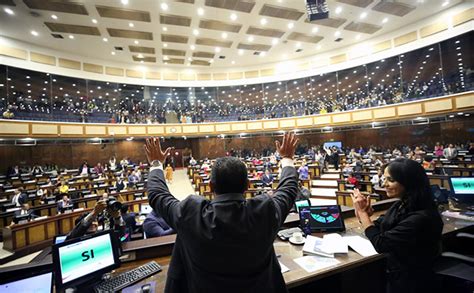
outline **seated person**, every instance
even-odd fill
[[[351,173],[353,172],[353,167],[348,163],[347,162],[344,166],[344,168],[342,170],[343,175],[347,175],[347,176]]]
[[[62,194],[67,194],[69,191],[69,187],[64,180],[61,180],[59,188],[59,193]]]
[[[82,176],[88,176],[90,172],[88,163],[86,162],[88,161],[84,161],[82,165],[79,168],[79,175]]]
[[[13,217],[11,225],[16,224],[17,224],[15,218],[16,216],[25,215],[29,215],[31,219],[36,217],[33,210],[30,207],[28,203],[25,203],[21,205],[21,209],[14,212],[14,217]]]
[[[305,163],[303,162],[301,166],[298,169],[299,179],[301,180],[305,180],[309,179],[309,170]]]
[[[99,175],[104,173],[104,169],[101,164],[100,162],[93,168],[95,169],[93,169],[95,173]]]
[[[21,205],[27,202],[27,198],[26,194],[23,193],[23,188],[20,187],[15,190],[15,193],[12,199],[11,203],[15,204],[16,207],[21,207]]]
[[[298,191],[296,199],[296,201],[301,200],[309,199],[311,196],[311,191],[304,186],[303,185],[301,181],[298,181]]]
[[[422,164],[423,168],[427,171],[433,171],[435,168],[435,163],[433,161],[433,157],[430,155],[426,155],[423,160]]]
[[[121,210],[121,215],[127,229],[128,230],[127,233],[131,234],[137,229],[136,220],[135,221],[136,214],[133,212],[129,213],[129,205],[125,204],[123,204]]]
[[[123,178],[124,180],[123,176],[119,176],[116,181],[115,184],[116,191],[119,192],[122,190],[126,189],[127,186],[127,182],[124,181]]]
[[[144,232],[147,238],[149,238],[158,237],[177,233],[165,222],[165,221],[158,213],[156,210],[153,210],[146,218],[143,224],[143,226]]]
[[[108,229],[111,227],[121,236],[125,234],[125,223],[121,216],[120,209],[115,211],[111,209],[107,206],[107,201],[103,200],[96,201],[96,203],[92,212],[82,214],[75,222],[75,226],[72,231],[68,234],[67,239],[68,240],[83,236],[86,234],[92,234],[96,232],[100,223],[104,225],[104,229]]]
[[[352,185],[354,186],[358,186],[359,182],[357,178],[354,175],[354,173],[350,173],[347,179],[346,180],[347,183]]]
[[[385,179],[384,183],[387,193],[387,197],[401,199],[392,205],[385,215],[374,221],[371,218],[373,211],[371,207],[370,197],[363,196],[358,190],[354,190],[352,197],[356,214],[364,230],[367,237],[371,242],[378,253],[387,253],[387,292],[436,292],[435,277],[433,266],[440,252],[443,223],[433,198],[428,177],[425,171],[418,162],[403,158],[398,158],[388,164],[384,171]]]
[[[374,187],[381,188],[383,185],[384,177],[381,169],[378,169],[376,174],[373,175],[370,181]]]
[[[270,171],[269,169],[266,169],[264,174],[261,179],[264,185],[264,187],[272,187],[273,182],[274,180],[273,176]]]
[[[73,204],[71,200],[69,198],[67,194],[64,194],[62,198],[57,204],[57,209],[58,213],[63,213],[65,208]]]

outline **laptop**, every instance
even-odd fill
[[[35,271],[29,272],[27,276],[23,275],[24,274],[17,276],[13,279],[0,281],[0,292],[5,293],[33,292],[38,293],[48,293],[53,292],[53,280],[54,280],[52,271]]]
[[[456,198],[460,203],[470,205],[474,205],[474,177],[465,177],[458,176],[454,177],[449,177],[449,181],[452,197]]]
[[[300,225],[301,228],[306,235],[313,233],[324,232],[341,232],[345,231],[345,226],[340,207],[340,205],[326,205],[322,206],[315,206],[301,207],[299,211]]]

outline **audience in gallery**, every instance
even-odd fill
[[[430,184],[425,171],[419,163],[405,158],[397,158],[386,166],[384,170],[384,185],[388,198],[400,198],[385,214],[373,222],[371,218],[373,211],[371,205],[370,196],[365,197],[356,188],[352,195],[356,215],[365,231],[366,235],[379,253],[384,253],[388,254],[387,271],[387,292],[436,292],[435,276],[433,270],[434,261],[440,254],[443,223],[431,194]]]
[[[355,67],[305,78],[271,83],[223,87],[197,87],[193,88],[151,87],[128,84],[119,84],[89,80],[88,84],[94,84],[94,89],[86,87],[87,81],[61,76],[54,79],[50,76],[31,71],[31,85],[35,85],[35,77],[39,78],[38,93],[29,86],[23,85],[25,73],[20,69],[10,68],[7,83],[14,84],[14,89],[0,99],[0,111],[6,119],[22,119],[108,123],[190,123],[262,119],[330,113],[391,104],[469,91],[474,87],[474,71],[470,59],[464,56],[470,53],[473,32],[431,46]],[[52,84],[50,92],[42,90],[45,83]]]

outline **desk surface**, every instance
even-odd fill
[[[376,255],[368,257],[364,257],[351,250],[346,254],[337,255],[336,259],[341,262],[335,266],[309,273],[297,264],[293,259],[303,256],[302,250],[303,246],[298,246],[290,244],[289,242],[276,239],[274,243],[275,253],[282,256],[278,260],[291,270],[283,274],[283,276],[288,288],[292,288],[330,276],[344,271],[380,260],[385,256],[381,255]],[[155,292],[163,292],[166,280],[166,277],[171,257],[171,255],[164,256],[125,263],[116,271],[120,273],[129,270],[152,260],[162,265],[163,271],[136,284],[139,287],[148,283],[155,282]],[[443,235],[474,225],[474,222],[470,222],[452,218],[443,217],[444,224]],[[346,230],[345,234],[354,235],[362,235],[363,231],[355,217],[345,219]],[[167,243],[174,242],[176,236],[170,235],[164,237],[156,238],[156,244],[161,245]],[[374,214],[374,219],[386,211],[379,211]],[[153,245],[151,241],[148,245]]]

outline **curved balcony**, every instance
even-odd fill
[[[303,130],[307,129],[329,131],[334,127],[345,127],[364,124],[375,126],[379,123],[383,125],[394,121],[411,120],[428,123],[430,118],[456,114],[460,112],[469,112],[474,110],[474,90],[469,92],[416,101],[350,111],[286,118],[258,120],[221,122],[192,124],[116,124],[78,123],[8,120],[0,120],[0,137],[29,138],[119,138],[152,136],[173,137],[192,137],[221,136],[257,133],[271,133],[288,130]]]

